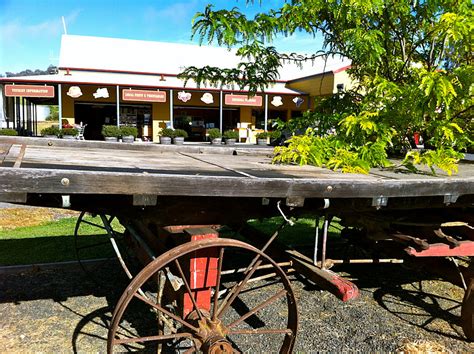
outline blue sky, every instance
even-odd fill
[[[20,71],[26,69],[46,69],[49,64],[58,65],[60,38],[64,31],[61,16],[65,18],[68,34],[97,36],[183,43],[191,43],[191,19],[196,12],[203,10],[208,3],[213,3],[218,8],[230,8],[236,5],[249,16],[283,4],[285,1],[271,0],[263,1],[262,7],[258,4],[246,6],[245,1],[201,0],[180,0],[174,1],[164,0],[15,0],[0,0],[0,73]],[[289,38],[280,38],[273,44],[281,51],[311,53],[321,49],[321,39],[298,33]]]

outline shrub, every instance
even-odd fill
[[[213,129],[209,129],[208,132],[209,137],[211,140],[219,138],[221,138],[222,134],[221,135],[220,129],[216,128],[211,128]]]
[[[120,136],[121,133],[120,128],[115,125],[103,125],[102,128],[101,132],[102,136],[107,137],[116,137]]]
[[[174,132],[174,136],[172,137],[181,137],[186,138],[188,137],[188,133],[185,130],[181,129],[175,129]]]
[[[267,139],[269,137],[269,133],[267,132],[260,132],[262,133],[258,133],[256,136],[257,139]]]
[[[18,134],[16,130],[12,129],[0,129],[0,136],[17,136]]]
[[[52,135],[57,136],[60,134],[60,130],[59,127],[55,126],[50,126],[52,127],[49,127],[42,129],[40,133],[44,136],[47,135]]]
[[[164,137],[168,137],[173,138],[174,136],[174,130],[170,128],[163,128],[160,133],[160,136]]]
[[[223,135],[225,139],[236,139],[236,141],[239,137],[239,133],[237,131],[231,130],[226,130]]]
[[[281,131],[275,130],[276,131],[269,132],[269,135],[272,140],[277,139],[279,139],[280,138],[282,134]]]
[[[138,133],[138,131],[136,127],[130,126],[124,126],[120,128],[121,136],[132,136],[135,138],[137,137]]]
[[[62,129],[61,134],[62,136],[67,135],[72,136],[76,136],[78,134],[78,130],[75,128],[64,128],[66,129]]]

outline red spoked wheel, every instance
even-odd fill
[[[194,352],[215,353],[238,352],[271,352],[290,353],[294,345],[297,329],[297,310],[296,301],[288,278],[278,264],[267,255],[249,244],[230,239],[207,239],[185,243],[170,250],[146,266],[132,281],[118,302],[113,315],[108,337],[108,352],[140,350],[164,352],[177,352],[190,353]]]

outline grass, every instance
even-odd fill
[[[16,227],[11,229],[0,229],[0,265],[13,265],[46,263],[76,260],[76,249],[73,235],[77,219],[76,217],[67,217],[54,221],[42,222],[38,225],[32,226]],[[90,225],[82,223],[79,232],[79,247],[85,247],[81,250],[80,259],[86,259],[103,258],[110,257],[113,251],[105,236],[105,231]],[[294,226],[287,226],[280,233],[278,240],[293,247],[308,246],[314,244],[315,228],[315,219],[299,219]],[[260,221],[251,219],[249,223],[261,231],[271,235],[283,221],[280,216]],[[115,231],[123,232],[123,228],[115,219],[112,225]],[[336,236],[340,232],[332,225],[329,231],[329,236]],[[102,224],[98,217],[94,218],[87,216],[85,220],[98,224]],[[234,234],[223,234],[224,237],[240,238]],[[97,247],[86,247],[100,243],[105,243]]]
[[[45,222],[35,226],[18,227],[13,229],[0,230],[0,265],[14,265],[44,263],[76,260],[76,255],[74,239],[74,231],[77,219],[78,218],[63,218],[59,220]],[[105,231],[86,224],[82,224],[79,232],[81,246],[90,245],[106,241],[105,235]],[[88,248],[86,252],[81,253],[81,259],[91,259],[96,258],[109,257],[112,251],[111,247],[107,244],[101,247],[94,247]],[[98,218],[86,217],[88,221],[99,223]],[[121,231],[119,224],[116,222],[112,224],[117,231]]]

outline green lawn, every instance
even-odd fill
[[[0,231],[0,265],[14,265],[25,264],[44,263],[75,260],[76,256],[73,236],[77,218],[66,218],[56,221],[48,222],[37,226],[25,227],[21,227],[10,230],[4,230]],[[93,226],[82,224],[79,234],[81,234],[80,245],[94,244],[107,241],[105,235],[105,231]],[[108,257],[112,251],[110,245],[105,245],[101,247],[93,247],[86,249],[81,258],[86,259]],[[98,218],[87,217],[86,220],[97,223],[99,223]],[[113,224],[116,228],[117,223]]]
[[[13,265],[69,261],[76,260],[75,244],[73,236],[77,218],[65,218],[57,221],[48,222],[38,226],[28,227],[20,227],[15,229],[0,231],[0,265]],[[81,250],[81,259],[105,258],[111,256],[113,252],[103,229],[82,223],[79,234],[80,247],[86,247]],[[294,226],[287,226],[277,238],[281,242],[295,247],[309,245],[314,242],[315,226],[315,219],[299,219]],[[282,221],[281,216],[260,221],[256,220],[248,221],[251,225],[268,234],[272,234]],[[115,220],[112,227],[120,233],[124,228]],[[101,224],[99,217],[93,218],[89,216],[86,220],[97,224]],[[330,227],[330,237],[339,234],[337,228]],[[241,238],[233,233],[224,233],[223,237],[230,237]],[[97,247],[87,247],[92,245],[104,243]]]

